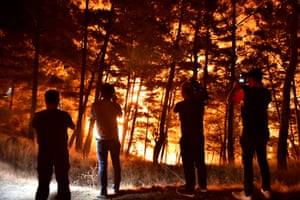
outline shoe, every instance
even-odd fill
[[[118,187],[115,183],[114,185],[113,183],[112,188],[114,190],[114,194],[117,195],[121,192],[120,191],[119,186]]]
[[[106,199],[108,197],[107,192],[107,190],[103,189],[101,189],[101,191],[99,195],[97,195],[97,198],[102,199]]]
[[[120,190],[118,189],[114,189],[114,193],[115,195],[119,195],[120,194]]]
[[[232,192],[232,194],[235,199],[242,200],[252,200],[252,197],[250,196],[246,196],[245,192],[243,191],[239,192]]]
[[[108,195],[106,194],[107,195],[103,194],[100,193],[100,194],[96,196],[98,199],[107,199]]]
[[[196,188],[196,192],[205,193],[207,192],[207,188]]]
[[[185,188],[177,188],[176,191],[179,195],[192,198],[195,197],[195,193],[192,191],[186,191]]]
[[[269,190],[265,190],[261,189],[261,192],[266,199],[270,199],[271,197],[272,196],[270,191]]]

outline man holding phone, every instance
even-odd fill
[[[256,153],[260,169],[262,180],[262,187],[261,191],[264,197],[268,199],[271,198],[270,185],[270,172],[267,160],[266,146],[269,139],[268,118],[267,110],[268,106],[271,101],[271,92],[263,86],[262,79],[263,74],[260,69],[255,68],[255,69],[250,70],[245,79],[241,78],[235,83],[227,98],[228,103],[239,103],[241,106],[241,112],[243,128],[242,135],[240,139],[242,150],[242,156],[244,168],[244,190],[240,192],[233,192],[232,194],[236,199],[245,200],[252,200],[253,184],[253,161],[254,153]]]

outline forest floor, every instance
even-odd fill
[[[182,185],[184,181],[181,167],[175,166],[169,166],[161,165],[155,166],[151,163],[146,162],[135,157],[121,157],[122,161],[122,173],[121,194],[117,196],[109,196],[108,199],[123,200],[182,200],[186,199],[207,200],[235,200],[232,196],[232,192],[242,190],[243,174],[243,170],[241,166],[208,166],[208,191],[205,193],[199,193],[193,198],[184,197],[177,194],[176,189]],[[0,134],[0,200],[33,200],[37,186],[37,180],[35,168],[36,164],[36,156],[33,144],[24,139],[11,139]],[[72,151],[70,155],[71,167],[70,174],[71,190],[72,200],[96,200],[99,193],[98,179],[97,174],[97,159],[92,156],[88,159],[83,159],[78,155]],[[277,171],[274,164],[271,164],[271,179],[273,200],[300,200],[300,162],[291,162],[287,171]],[[255,188],[253,200],[264,200],[259,190],[260,175],[259,170],[255,166]],[[56,183],[54,177],[50,187],[50,196],[48,200],[54,200],[56,193]],[[109,194],[113,191],[108,190]]]
[[[125,188],[121,188],[120,195],[116,196],[111,195],[106,199],[125,200],[176,200],[192,199],[205,200],[231,200],[235,199],[231,196],[232,191],[237,191],[242,189],[242,185],[220,186],[209,186],[207,192],[203,193],[197,193],[195,197],[193,198],[184,197],[177,194],[176,189],[180,186],[174,185],[157,185],[159,186],[139,187],[135,188],[131,187]],[[34,199],[34,196],[37,185],[37,179],[29,175],[20,173],[16,173],[5,165],[1,164],[0,183],[0,200],[30,200]],[[72,200],[96,200],[99,191],[96,187],[79,186],[71,185]],[[291,187],[283,189],[276,186],[272,187],[273,200],[300,200],[300,187]],[[50,195],[49,200],[54,200],[56,192],[56,184],[53,179],[50,186]],[[264,199],[260,193],[257,186],[253,196],[253,200],[262,200]]]
[[[193,198],[184,197],[177,194],[176,190],[176,186],[156,186],[158,187],[125,189],[121,190],[121,194],[117,196],[110,196],[106,199],[125,200],[182,200],[186,199],[211,200],[231,200],[235,199],[231,196],[232,191],[240,190],[242,187],[210,187],[206,193],[199,193]],[[30,200],[34,199],[34,195],[37,183],[36,181],[30,180],[18,179],[18,182],[8,180],[1,177],[0,182],[0,200]],[[98,190],[95,188],[80,187],[76,186],[71,186],[72,200],[96,200],[97,198]],[[279,192],[273,191],[273,200],[300,200],[300,191],[286,192]],[[253,196],[253,200],[262,200],[264,199],[257,189]],[[55,198],[55,185],[54,182],[51,186],[51,193],[49,199],[54,200]]]

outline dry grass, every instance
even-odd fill
[[[126,156],[121,155],[122,179],[122,187],[141,187],[165,185],[175,185],[184,183],[183,171],[181,166],[153,165],[151,162],[132,156]],[[20,173],[24,177],[29,176],[27,177],[35,178],[36,174],[36,153],[37,145],[25,138],[11,136],[0,134],[0,159],[11,167],[15,172]],[[98,186],[98,177],[97,158],[95,153],[92,153],[87,159],[83,158],[81,153],[71,150],[70,155],[71,168],[70,173],[70,180],[73,185],[86,186],[94,188]],[[276,169],[276,164],[271,162],[272,187],[277,189],[279,191],[284,191],[288,189],[300,189],[300,162],[289,162],[289,169],[283,172]],[[222,166],[208,166],[208,185],[234,185],[243,183],[243,170],[241,165],[237,166],[224,165]],[[255,182],[260,183],[260,173],[256,162],[255,165]],[[109,165],[109,183],[112,183],[112,167],[110,162]]]

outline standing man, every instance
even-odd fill
[[[46,109],[39,112],[35,113],[32,125],[37,135],[38,147],[38,164],[37,168],[38,174],[38,186],[35,200],[47,200],[49,193],[49,186],[54,166],[58,188],[57,195],[57,199],[62,200],[70,200],[71,196],[69,186],[68,172],[70,167],[69,161],[68,142],[68,136],[67,129],[69,128],[74,129],[75,127],[70,115],[66,112],[58,109],[59,101],[59,93],[55,90],[48,90],[45,94]]]
[[[92,109],[92,116],[96,121],[97,129],[97,133],[96,137],[97,143],[96,143],[98,158],[98,172],[100,184],[101,186],[99,198],[103,198],[107,197],[107,166],[108,152],[110,152],[112,163],[114,170],[114,182],[113,187],[115,194],[118,194],[120,185],[121,178],[121,174],[120,159],[119,160],[120,152],[120,144],[119,140],[118,133],[117,117],[121,116],[122,112],[121,108],[119,104],[115,102],[115,91],[113,85],[106,83],[101,87],[101,100],[93,104]]]
[[[177,189],[177,192],[181,195],[189,197],[195,197],[195,187],[196,183],[195,172],[195,165],[197,170],[197,178],[200,189],[200,191],[205,192],[207,189],[207,171],[205,161],[204,142],[203,123],[204,107],[208,98],[208,95],[206,91],[200,87],[199,83],[192,79],[189,81],[183,83],[182,88],[182,96],[184,99],[183,101],[179,102],[175,105],[174,112],[178,112],[181,124],[181,131],[182,135],[180,141],[181,154],[185,178],[186,183],[184,188]]]
[[[271,101],[271,92],[263,86],[262,81],[263,73],[257,68],[249,71],[247,75],[248,85],[242,85],[237,82],[234,84],[233,88],[230,92],[227,99],[229,103],[237,103],[241,104],[241,112],[243,128],[242,135],[240,139],[244,169],[244,190],[240,192],[232,192],[233,196],[237,199],[244,200],[252,200],[253,184],[253,158],[255,151],[260,169],[262,180],[262,187],[261,192],[265,198],[271,198],[270,187],[270,175],[269,166],[267,161],[266,146],[269,139],[268,118],[267,110],[268,106]]]

